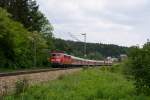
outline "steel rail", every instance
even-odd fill
[[[64,70],[71,69],[80,68],[78,67],[71,67],[67,68],[55,68],[43,69],[35,70],[21,71],[12,72],[0,73],[0,77],[14,76],[21,75],[29,74],[38,73],[44,72],[55,71]]]

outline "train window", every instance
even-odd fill
[[[60,56],[60,54],[52,54],[52,56]]]
[[[52,56],[56,56],[56,54],[52,54]]]
[[[65,58],[68,58],[66,57],[68,56],[64,55]]]

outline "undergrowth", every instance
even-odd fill
[[[102,69],[96,68],[92,68],[94,69],[85,69],[79,72],[68,76],[69,75],[62,76],[58,79],[44,84],[33,86],[28,89],[22,93],[18,96],[17,97],[13,95],[9,96],[6,96],[4,100],[150,100],[150,97],[148,97],[144,95],[141,94],[139,95],[136,94],[135,88],[133,84],[134,82],[130,80],[128,80],[120,73],[115,72],[113,69],[107,68],[100,68]]]

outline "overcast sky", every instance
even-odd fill
[[[87,41],[89,42],[100,43],[118,44],[116,45],[128,46],[140,44],[141,45],[146,42],[147,39],[150,38],[150,0],[37,0],[41,10],[49,20],[53,26],[54,28],[54,36],[57,37],[64,39],[70,39],[75,40],[75,37],[82,41],[83,41],[83,37],[80,33],[87,33]],[[71,32],[73,36],[70,35]]]

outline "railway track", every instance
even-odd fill
[[[24,71],[22,71],[10,72],[0,73],[0,77],[12,76],[23,75],[28,74],[39,73],[43,72],[56,71],[61,70],[74,69],[78,67],[71,67],[69,68],[56,68],[42,69],[30,70],[26,71],[28,70]]]
[[[57,79],[58,78],[63,75],[67,75],[68,73],[68,75],[75,72],[79,71],[82,69],[79,67],[71,67],[69,68],[57,68],[41,69],[32,70],[20,71],[12,72],[0,73],[0,96],[9,94],[14,93],[14,92],[16,89],[16,84],[18,81],[21,82],[25,79],[26,81],[27,79],[27,84],[31,85],[30,86],[41,83],[46,82]]]

